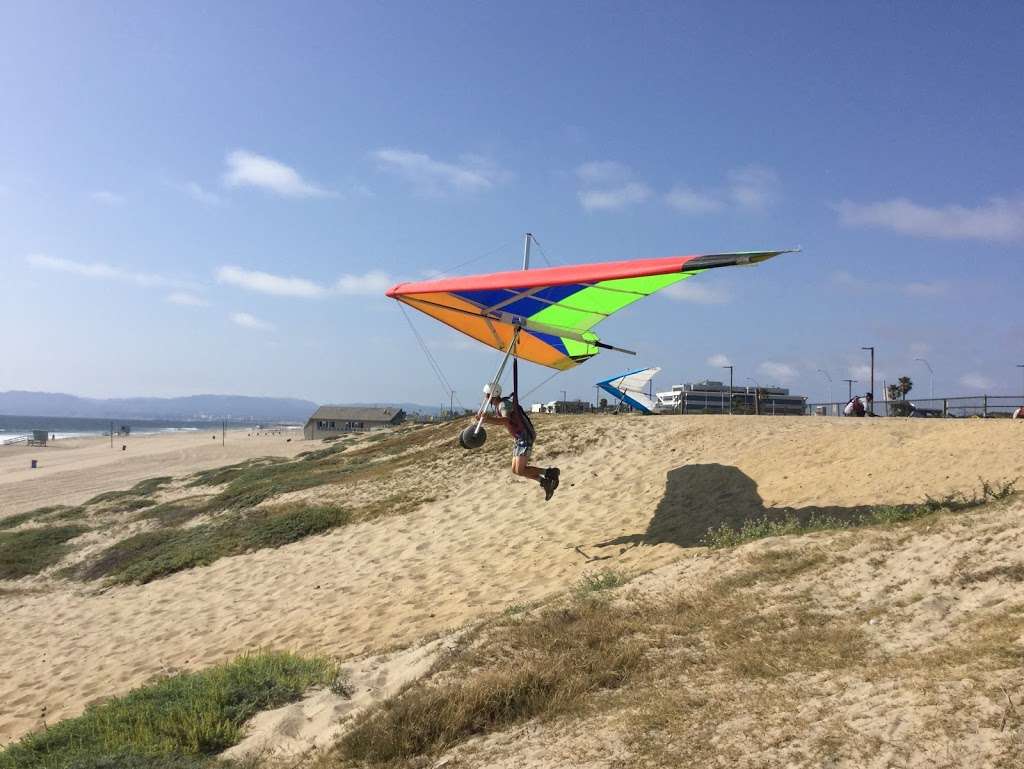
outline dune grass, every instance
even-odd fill
[[[873,649],[861,627],[862,617],[836,617],[818,610],[807,593],[787,593],[770,603],[748,588],[766,583],[781,584],[796,574],[828,567],[829,560],[822,551],[803,553],[788,551],[759,556],[748,568],[690,594],[615,602],[606,599],[610,584],[585,593],[574,589],[568,602],[529,612],[506,612],[435,671],[361,717],[354,726],[315,767],[322,769],[354,765],[409,767],[429,765],[428,760],[473,737],[501,731],[535,718],[581,717],[604,708],[621,708],[645,721],[644,728],[659,731],[670,717],[658,707],[671,707],[671,719],[686,717],[675,696],[668,704],[659,694],[667,681],[720,678],[756,689],[784,684],[793,672],[812,674],[864,664]],[[697,707],[715,697],[698,693],[690,705]],[[674,695],[682,687],[667,688]]]
[[[163,476],[146,479],[137,483],[129,489],[102,493],[93,497],[84,503],[84,506],[101,505],[111,503],[118,503],[122,504],[137,499],[151,496],[162,487],[172,482],[173,478],[168,476]]]
[[[460,655],[443,682],[419,681],[366,715],[341,739],[335,759],[379,764],[431,754],[476,735],[497,731],[531,718],[552,716],[574,710],[590,694],[600,690],[617,688],[649,664],[635,636],[641,630],[640,617],[627,611],[609,611],[602,601],[579,601],[570,606],[548,609],[533,617],[515,618],[493,630],[490,638]]]
[[[125,695],[88,708],[84,714],[29,735],[0,752],[0,769],[196,769],[218,766],[211,758],[243,738],[243,723],[257,713],[298,700],[309,687],[335,684],[339,677],[338,667],[324,658],[307,659],[284,653],[263,653],[244,657],[208,670],[163,678]]]
[[[713,549],[729,548],[763,538],[878,525],[890,525],[908,522],[943,511],[960,512],[980,507],[992,502],[1004,500],[1017,493],[1017,480],[991,482],[982,479],[978,490],[969,496],[958,492],[937,499],[929,497],[921,504],[875,506],[863,515],[840,518],[828,515],[811,515],[807,520],[800,520],[793,513],[780,518],[761,517],[745,520],[738,530],[727,525],[709,529],[704,538],[704,544]]]
[[[348,443],[339,442],[326,448],[304,453],[295,459],[265,458],[251,460],[194,474],[188,486],[225,486],[208,501],[208,510],[239,510],[253,507],[276,496],[395,470],[400,467],[419,460],[423,454],[433,450],[426,445],[438,437],[436,431],[418,428],[395,434],[381,435],[379,439],[359,448],[351,448]],[[411,455],[392,462],[381,461],[387,457],[409,451]]]
[[[77,573],[86,580],[105,578],[114,583],[132,583],[143,584],[179,571],[198,566],[208,565],[221,558],[264,548],[275,548],[347,523],[350,519],[350,512],[337,506],[292,503],[274,507],[262,508],[186,529],[162,529],[140,533],[115,543]]]
[[[589,594],[620,587],[630,580],[625,573],[611,569],[604,569],[599,571],[585,574],[579,579],[574,587],[574,592],[577,596],[584,597]]]
[[[77,506],[54,505],[39,508],[29,511],[9,516],[0,520],[0,530],[10,529],[29,522],[48,522],[70,520],[82,517],[86,511],[83,507]]]
[[[57,563],[70,551],[71,547],[67,543],[72,539],[86,532],[87,528],[80,526],[67,525],[32,529],[22,531],[0,533],[0,579],[17,579],[36,574]]]

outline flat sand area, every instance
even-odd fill
[[[167,433],[114,438],[113,449],[109,437],[62,439],[42,448],[19,446],[0,447],[0,517],[42,506],[60,504],[78,504],[101,492],[127,488],[139,481],[156,476],[181,475],[261,456],[290,457],[311,446],[303,443],[301,430],[263,431],[236,429],[227,431],[222,448],[220,428],[215,426],[208,431]],[[36,459],[39,467],[31,469],[31,459]]]
[[[453,443],[442,451],[443,470],[421,480],[437,490],[437,499],[409,513],[351,525],[280,548],[228,558],[141,586],[106,588],[39,577],[0,584],[0,740],[10,740],[39,725],[80,713],[87,703],[125,691],[164,671],[201,668],[258,647],[323,653],[343,658],[410,642],[506,608],[566,590],[586,571],[607,567],[631,571],[659,567],[696,551],[707,529],[785,507],[840,515],[857,506],[917,502],[955,490],[977,490],[980,480],[1024,478],[1024,424],[1000,420],[935,420],[669,416],[654,418],[599,416],[539,418],[536,462],[561,466],[562,486],[548,504],[535,484],[511,478],[505,460],[457,449]],[[208,434],[134,439],[124,455],[95,440],[39,452],[45,466],[28,472],[28,450],[0,454],[0,496],[5,513],[58,502],[69,503],[155,475],[178,474],[265,454],[292,454],[311,445],[279,436],[248,439],[243,432],[222,449]],[[325,485],[308,493],[326,499],[343,499],[344,489]],[[426,472],[410,464],[401,473]],[[507,437],[493,436],[504,451]]]

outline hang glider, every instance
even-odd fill
[[[515,271],[396,284],[385,294],[422,312],[481,342],[502,351],[512,350],[515,357],[559,370],[567,370],[588,360],[603,349],[631,352],[602,342],[591,329],[610,315],[651,294],[710,269],[758,263],[788,251],[765,251],[643,259]]]
[[[598,387],[635,409],[647,414],[653,413],[657,404],[646,391],[651,380],[660,371],[660,367],[651,367],[643,369],[627,372],[597,383]]]

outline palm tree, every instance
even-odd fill
[[[901,376],[898,381],[898,385],[899,391],[903,398],[905,399],[908,394],[912,389],[913,385],[912,380],[906,376]]]

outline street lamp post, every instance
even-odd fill
[[[1024,394],[1024,364],[1016,364],[1016,367],[1021,369],[1022,383],[1022,394]]]
[[[827,388],[828,396],[828,403],[831,404],[832,402],[832,390],[831,392],[832,379],[828,372],[823,369],[818,369],[817,371],[825,376],[828,382]]]
[[[757,381],[751,377],[745,377],[755,385],[754,401],[755,411],[755,415],[759,415],[759,402],[758,398],[759,390],[759,385]]]
[[[874,408],[875,370],[875,349],[874,345],[869,347],[861,347],[862,350],[870,351],[871,389],[870,391],[871,395],[871,414],[874,415]]]
[[[858,382],[858,380],[848,379],[844,379],[840,381],[848,383],[848,401],[852,399],[852,384]]]
[[[934,377],[932,368],[927,360],[923,358],[915,358],[915,361],[919,361],[923,363],[927,368],[929,372],[930,376],[930,399],[934,399],[934,390],[933,381]]]
[[[733,411],[733,375],[734,365],[723,366],[724,369],[728,369],[730,371],[729,390],[729,414],[732,415]]]

